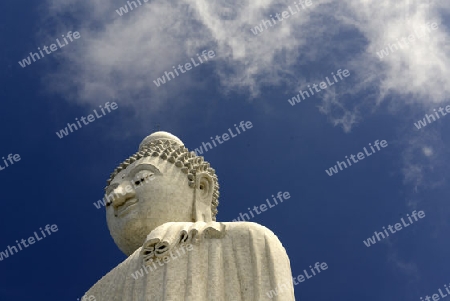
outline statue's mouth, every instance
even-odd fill
[[[138,199],[134,197],[127,199],[123,204],[119,205],[116,209],[116,216],[122,215],[126,213],[130,207],[137,203],[138,201]]]

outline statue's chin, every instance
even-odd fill
[[[151,219],[141,218],[138,216],[130,216],[126,218],[117,218],[108,214],[107,215],[107,222],[110,233],[119,249],[128,256],[142,246],[149,233],[159,226],[165,222]]]

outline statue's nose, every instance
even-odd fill
[[[113,198],[112,202],[114,207],[118,208],[117,207],[123,204],[126,200],[135,196],[135,190],[132,185],[130,181],[124,181],[117,187],[112,191]]]

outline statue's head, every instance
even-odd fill
[[[148,234],[157,227],[167,222],[192,222],[201,221],[208,222],[216,220],[219,192],[218,180],[214,170],[203,158],[185,148],[181,140],[168,132],[156,132],[145,138],[139,146],[139,151],[121,164],[112,174],[105,189],[107,199],[106,210],[108,228],[116,244],[125,254],[130,255],[143,244]]]

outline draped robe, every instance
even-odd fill
[[[96,283],[84,296],[95,296],[96,301],[262,301],[266,300],[285,301],[295,301],[289,258],[284,248],[274,233],[265,227],[251,222],[198,222],[194,223],[184,222],[170,222],[162,225],[151,232],[142,246],[125,260]],[[268,292],[279,288],[277,296]]]

